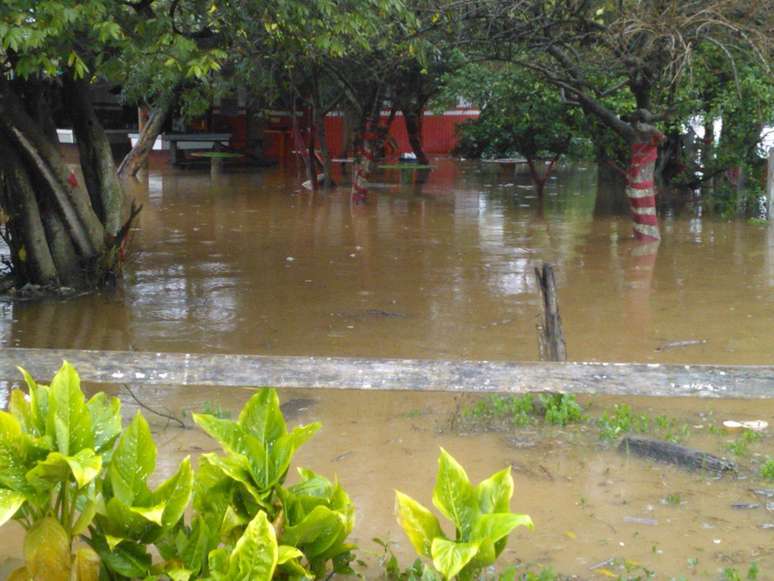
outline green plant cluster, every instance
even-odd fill
[[[24,566],[12,573],[10,581],[118,581],[128,579],[187,581],[251,581],[324,579],[334,574],[353,574],[354,546],[347,540],[356,520],[354,506],[341,485],[305,468],[298,468],[298,483],[284,485],[296,451],[320,429],[318,422],[288,430],[275,389],[263,388],[250,398],[235,420],[207,413],[192,414],[196,424],[221,445],[221,451],[203,454],[195,470],[187,456],[173,475],[154,488],[149,483],[155,471],[157,450],[148,424],[139,411],[125,428],[122,422],[120,401],[101,392],[86,400],[76,370],[65,362],[49,386],[39,384],[23,370],[28,393],[13,389],[8,412],[0,411],[0,527],[12,518],[25,529]],[[455,524],[455,537],[446,538],[435,515],[408,497],[397,492],[399,520],[419,554],[432,558],[433,567],[415,563],[416,579],[472,579],[484,567],[491,566],[502,551],[513,527],[533,525],[529,517],[508,512],[514,484],[508,468],[473,487],[461,466],[442,449],[433,501],[440,511]]]
[[[461,581],[476,579],[485,568],[492,565],[505,548],[508,536],[513,529],[520,526],[534,527],[531,519],[528,515],[511,513],[509,508],[514,486],[509,467],[492,475],[475,486],[470,481],[465,471],[448,452],[442,449],[432,500],[434,505],[452,525],[455,534],[449,536],[443,531],[437,517],[429,510],[407,495],[396,490],[396,509],[398,521],[418,554],[432,560],[432,568],[415,565],[423,572],[418,578],[425,580],[457,578]]]
[[[726,443],[726,449],[732,454],[739,457],[743,457],[749,455],[751,445],[761,440],[761,434],[752,430],[744,429],[736,440]]]
[[[182,461],[176,473],[153,489],[148,485],[156,466],[156,448],[147,422],[139,412],[123,429],[119,399],[99,393],[86,401],[75,369],[66,362],[48,386],[39,384],[23,371],[29,393],[13,390],[8,412],[0,412],[0,526],[12,518],[25,527],[24,566],[12,574],[11,580],[117,580],[130,578],[217,581],[321,578],[332,572],[349,572],[353,546],[345,542],[354,524],[354,506],[339,484],[299,467],[300,483],[283,486],[296,450],[320,428],[318,423],[287,430],[275,389],[262,389],[247,402],[236,422],[202,413],[193,415],[197,424],[222,445],[223,452],[204,454],[195,472],[188,457]],[[154,551],[162,557],[158,563],[153,560]],[[183,517],[191,506],[189,523]]]
[[[597,425],[600,430],[600,438],[606,440],[612,440],[628,433],[648,433],[655,432],[668,441],[677,442],[686,438],[690,432],[687,424],[680,424],[672,418],[662,415],[651,417],[645,414],[636,414],[628,404],[615,404],[611,413],[605,411],[597,421]]]
[[[582,408],[573,395],[567,394],[551,394],[535,396],[526,394],[520,396],[492,394],[479,400],[471,406],[464,409],[462,413],[464,419],[471,421],[481,421],[494,420],[499,422],[506,421],[515,427],[523,427],[531,424],[540,416],[547,424],[563,426],[584,420]]]

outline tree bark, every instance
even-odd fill
[[[373,144],[374,134],[369,121],[369,117],[366,113],[361,119],[353,135],[353,145],[354,153],[351,198],[353,202],[366,202],[368,194],[368,182],[374,165]]]
[[[550,158],[548,165],[544,166],[542,174],[539,172],[535,164],[536,160],[543,165],[543,162],[532,158],[528,156],[527,161],[531,177],[535,186],[538,196],[542,197],[544,193],[544,188],[547,181],[550,176],[559,157]]]
[[[12,263],[18,279],[45,286],[58,284],[57,269],[47,243],[47,239],[34,189],[23,163],[5,138],[0,137],[0,189],[2,205],[8,211],[9,221],[6,229],[10,233],[11,253]]]
[[[404,108],[402,112],[410,144],[415,155],[418,163],[422,165],[429,165],[429,161],[423,149],[422,136],[423,114],[423,109],[421,106],[418,111],[410,108]]]
[[[161,132],[165,123],[171,114],[177,102],[178,92],[177,87],[161,97],[152,109],[147,122],[140,132],[138,141],[118,166],[117,173],[120,178],[134,177],[145,165],[154,143]]]
[[[0,90],[0,126],[16,149],[20,152],[28,170],[39,176],[52,196],[69,234],[72,238],[80,256],[89,259],[101,254],[105,246],[105,229],[93,209],[87,192],[78,182],[65,163],[57,144],[51,142],[31,117],[26,113],[16,97],[6,86]]]
[[[631,147],[631,156],[627,174],[626,194],[629,201],[633,222],[635,238],[643,241],[660,239],[655,197],[655,167],[658,155],[658,140],[654,137],[647,141],[634,142]]]
[[[323,180],[323,187],[329,188],[334,185],[332,178],[332,167],[330,155],[327,142],[327,134],[325,126],[325,121],[326,111],[323,109],[318,77],[316,71],[313,75],[313,92],[312,96],[313,106],[313,120],[316,130],[316,135],[322,160]]]
[[[118,180],[109,141],[94,111],[89,95],[89,86],[85,81],[66,78],[64,84],[65,99],[74,123],[74,131],[80,154],[80,164],[93,207],[109,236],[114,239],[123,222],[126,205],[124,193]]]

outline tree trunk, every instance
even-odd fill
[[[634,224],[634,237],[639,240],[660,240],[660,234],[656,209],[654,174],[658,153],[658,138],[654,136],[647,141],[634,142],[631,147],[631,156],[627,174],[626,194],[629,200],[632,217]]]
[[[403,109],[403,114],[410,145],[416,157],[418,164],[425,165],[429,165],[429,161],[423,150],[422,141],[423,109],[420,106],[419,111],[408,108]]]
[[[533,183],[535,185],[538,196],[542,197],[544,193],[544,188],[547,181],[550,176],[559,157],[550,158],[548,165],[543,167],[543,173],[539,172],[535,164],[535,161],[539,161],[543,166],[544,162],[528,157],[527,161]]]
[[[14,94],[7,90],[0,90],[0,125],[17,151],[19,151],[29,171],[39,176],[51,195],[80,256],[86,259],[90,259],[101,254],[105,246],[105,229],[93,209],[87,192],[78,182],[65,163],[58,146],[47,138],[41,129],[25,111]]]
[[[146,165],[149,154],[156,140],[173,110],[177,101],[178,91],[177,87],[161,97],[152,109],[147,122],[142,129],[136,144],[124,158],[118,168],[117,173],[120,178],[133,177]]]
[[[96,116],[88,92],[88,84],[82,80],[74,80],[67,78],[64,83],[65,100],[70,111],[74,124],[74,131],[80,154],[80,164],[93,207],[109,236],[114,239],[123,222],[126,205],[123,191],[117,177],[110,144],[100,123]]]
[[[373,157],[370,130],[367,116],[361,120],[355,131],[353,138],[354,159],[353,168],[351,198],[355,203],[361,203],[367,201],[368,191],[368,181],[372,171],[373,161]]]
[[[49,249],[40,211],[33,186],[22,161],[5,139],[0,136],[0,205],[7,210],[9,220],[7,224],[8,242],[10,246],[12,263],[18,279],[40,285],[54,285],[58,283],[57,269]]]

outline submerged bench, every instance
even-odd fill
[[[41,380],[51,378],[64,359],[75,365],[84,381],[142,386],[167,385],[186,386],[316,388],[374,390],[417,390],[483,393],[520,393],[550,391],[577,394],[725,398],[774,398],[774,366],[737,366],[606,363],[533,363],[325,357],[283,357],[247,355],[7,348],[0,351],[0,380],[13,380],[21,378],[16,366],[21,365]]]

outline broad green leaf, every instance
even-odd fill
[[[237,483],[228,476],[217,466],[211,462],[210,458],[216,455],[206,454],[199,458],[199,464],[194,482],[193,509],[206,520],[207,526],[215,532],[221,527],[226,509],[230,507]]]
[[[533,530],[534,526],[532,519],[528,515],[508,513],[483,514],[478,518],[473,528],[472,536],[473,540],[480,541],[487,539],[495,543],[501,539],[507,537],[513,529],[523,525]]]
[[[127,505],[132,505],[137,497],[147,493],[147,478],[153,472],[156,462],[156,447],[150,432],[147,422],[142,415],[138,412],[121,436],[112,457],[109,469],[109,474],[113,492],[117,498]]]
[[[24,542],[24,552],[26,567],[31,578],[35,580],[68,581],[70,574],[70,539],[61,524],[55,518],[47,517],[37,522],[26,534]]]
[[[447,518],[453,522],[461,534],[460,539],[467,539],[476,517],[478,510],[473,488],[464,469],[448,452],[441,448],[441,453],[439,459],[439,466],[432,498],[434,504]]]
[[[318,506],[300,522],[285,527],[279,540],[284,544],[300,547],[309,559],[321,555],[343,540],[349,532],[343,516],[324,506]]]
[[[278,395],[275,389],[269,388],[262,388],[250,398],[240,413],[238,422],[244,431],[253,435],[262,443],[273,442],[288,432],[280,407]]]
[[[19,371],[21,372],[28,387],[31,411],[33,422],[36,427],[36,431],[39,436],[46,432],[46,422],[48,414],[48,401],[49,389],[47,386],[39,385],[25,369],[18,367]]]
[[[91,416],[94,442],[94,448],[98,453],[110,448],[115,440],[120,434],[122,429],[121,412],[121,403],[119,399],[115,397],[109,397],[103,392],[99,392],[87,401],[87,407]]]
[[[278,548],[278,564],[283,564],[293,559],[302,558],[305,556],[298,548],[285,545],[280,545]]]
[[[72,574],[71,581],[98,581],[99,577],[101,561],[99,556],[94,550],[87,546],[83,546],[78,548],[73,557],[72,568]]]
[[[217,418],[211,415],[205,414],[192,414],[194,421],[209,435],[214,439],[228,452],[245,455],[246,451],[244,442],[245,434],[240,425],[231,420]]]
[[[494,474],[488,478],[480,482],[475,489],[475,493],[478,500],[479,509],[481,513],[501,513],[510,511],[510,500],[513,494],[514,488],[514,483],[511,474],[511,466]]]
[[[171,527],[181,518],[191,498],[193,486],[193,473],[190,461],[190,457],[186,457],[175,474],[159,486],[151,495],[151,503],[165,502],[165,506],[160,524],[166,527]]]
[[[129,578],[144,578],[149,574],[152,561],[144,546],[130,541],[123,541],[111,550],[104,537],[97,535],[91,538],[92,547],[100,556],[104,564],[109,570]]]
[[[27,472],[27,478],[30,483],[38,488],[61,482],[67,482],[71,473],[79,488],[85,487],[99,475],[102,467],[102,459],[90,449],[83,449],[74,456],[66,456],[57,452],[51,452],[45,461],[38,463],[35,468]]]
[[[300,426],[296,428],[291,432],[279,438],[274,444],[269,454],[272,465],[272,484],[284,478],[287,472],[295,452],[317,432],[320,428],[322,424],[316,422],[305,426]]]
[[[132,507],[124,503],[116,497],[109,499],[106,505],[106,514],[96,516],[97,520],[106,534],[123,539],[140,539],[151,532],[157,529],[157,521],[161,519],[163,507]]]
[[[71,534],[74,538],[84,533],[88,528],[92,522],[96,514],[98,501],[93,497],[88,499],[80,512],[78,518],[72,528]]]
[[[233,480],[241,484],[245,491],[251,495],[257,503],[261,503],[262,499],[259,491],[256,487],[244,457],[239,455],[233,455],[225,457],[210,453],[204,455],[209,463],[222,471],[227,476]]]
[[[451,579],[457,575],[475,556],[478,551],[478,544],[474,542],[462,543],[456,542],[441,538],[435,538],[432,543],[431,552],[434,567],[447,579]]]
[[[75,454],[85,448],[93,447],[94,441],[92,430],[91,417],[85,403],[85,399],[80,387],[80,379],[74,368],[65,361],[52,380],[48,397],[48,413],[46,425],[46,433],[52,437],[58,451],[66,456]]]
[[[229,557],[229,565],[228,570],[230,580],[271,581],[278,561],[278,547],[275,531],[264,512],[258,512],[257,516],[251,521]]]
[[[286,574],[289,578],[300,579],[314,579],[315,577],[313,573],[305,568],[299,561],[304,558],[304,554],[297,548],[284,545],[280,545],[278,553],[278,568],[281,574]]]
[[[228,506],[225,512],[220,529],[220,538],[228,538],[231,536],[231,532],[236,529],[240,529],[249,523],[249,518],[237,513],[233,506]]]
[[[433,539],[440,537],[445,538],[437,518],[426,508],[410,497],[396,490],[396,511],[399,523],[408,537],[417,554],[431,558],[431,548]]]
[[[201,518],[195,517],[189,534],[185,536],[184,542],[179,550],[179,556],[185,568],[197,573],[201,570],[207,559],[207,552],[210,541],[210,533],[205,522]]]
[[[35,440],[22,432],[21,427],[17,419],[8,412],[0,411],[0,487],[11,489],[20,492],[30,489],[26,476],[27,472],[35,466],[36,462],[45,458],[47,453],[45,449],[37,445]]]
[[[133,506],[129,507],[129,510],[141,516],[148,521],[159,526],[162,526],[162,519],[166,506],[166,502],[164,501],[152,506]]]
[[[11,393],[8,409],[12,415],[16,418],[26,433],[39,436],[42,434],[37,431],[37,427],[34,420],[32,412],[32,408],[24,393],[20,390],[14,388]]]
[[[0,489],[0,526],[4,525],[8,520],[12,518],[17,511],[24,503],[26,499],[24,495],[20,493],[5,489]]]

